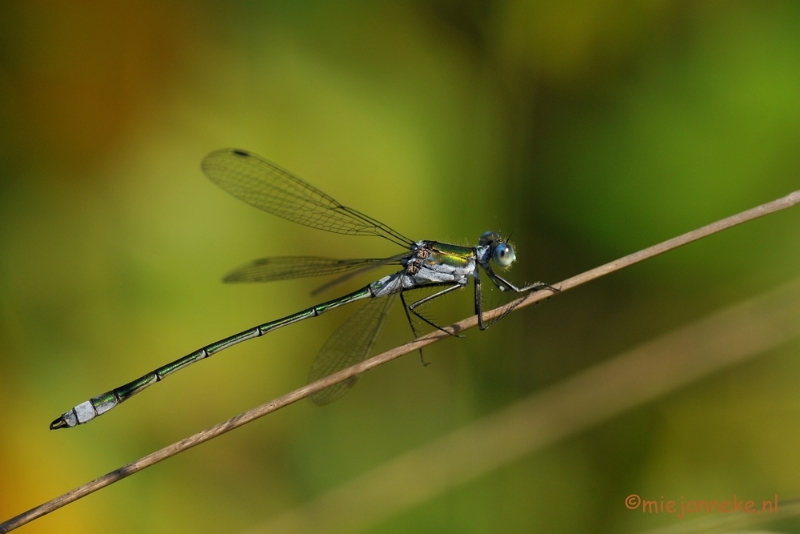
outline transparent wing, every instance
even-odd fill
[[[331,232],[350,235],[364,235],[379,236],[405,247],[411,245],[412,241],[384,224],[355,210],[342,205],[331,197],[270,162],[245,151],[236,149],[222,149],[211,153],[203,160],[201,167],[210,180],[232,195],[259,209],[296,223]]]
[[[408,253],[404,253],[399,255],[381,260],[360,267],[353,271],[336,278],[313,290],[311,294],[316,295],[328,291],[337,286],[351,279],[362,275],[367,272],[386,265],[396,264],[400,265],[402,264],[401,260],[412,255]]]
[[[343,260],[331,258],[304,256],[276,257],[258,259],[231,272],[223,278],[225,282],[264,282],[314,276],[319,276],[340,273],[356,269],[364,270],[368,268],[375,268],[385,265],[396,263],[406,255],[383,259],[353,259]]]
[[[326,342],[313,362],[309,375],[308,382],[310,383],[363,361],[368,357],[383,327],[396,294],[391,294],[385,297],[373,298],[364,306],[337,329]],[[357,376],[346,380],[311,395],[311,401],[318,405],[328,404],[340,398],[355,384]]]

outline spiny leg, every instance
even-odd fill
[[[482,303],[482,288],[480,278],[479,276],[475,276],[475,312],[478,317],[479,328],[481,331],[486,330],[513,310],[518,304],[512,306],[499,316],[486,323],[483,318]],[[498,286],[501,290],[505,290],[499,284]]]
[[[414,324],[410,316],[409,309],[404,296],[404,291],[400,291],[400,296],[401,302],[409,324],[411,328],[415,340],[419,337]],[[426,366],[430,364],[424,360],[423,350],[420,346],[419,352],[422,365]]]
[[[455,283],[442,290],[417,301],[408,306],[408,310],[422,320],[433,327],[449,335],[460,338],[464,338],[464,335],[454,333],[445,329],[422,315],[415,310],[418,306],[426,303],[447,293],[465,287],[459,283]],[[448,284],[440,284],[444,286]]]
[[[548,289],[555,293],[556,292],[560,292],[560,289],[542,282],[537,282],[522,288],[518,288],[510,282],[496,274],[492,272],[491,276],[497,279],[509,289],[515,293],[534,292],[539,291],[544,289]]]
[[[483,267],[489,276],[498,288],[502,291],[508,289],[516,293],[536,292],[547,288],[553,292],[559,292],[559,289],[542,282],[538,282],[522,288],[518,288],[513,284],[495,273],[488,264]],[[480,277],[475,275],[475,306],[479,324],[479,329],[483,330],[487,329],[515,309],[521,302],[514,303],[500,315],[487,323],[484,324],[482,310],[482,295]]]
[[[474,277],[474,288],[475,292],[474,296],[475,304],[475,313],[478,318],[479,330],[484,331],[487,327],[484,323],[483,319],[482,306],[482,291],[481,284],[480,275],[476,273]]]

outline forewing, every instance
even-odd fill
[[[270,162],[246,151],[235,149],[221,149],[210,154],[203,160],[201,167],[210,180],[232,195],[257,208],[293,222],[326,231],[349,235],[369,235],[383,237],[402,246],[411,245],[412,241],[385,225],[357,211],[342,205],[331,197]]]
[[[308,382],[310,383],[363,361],[368,357],[384,325],[390,309],[394,301],[396,293],[383,297],[373,298],[336,330],[326,342],[313,362],[309,375]],[[331,386],[311,395],[311,401],[318,405],[328,404],[340,398],[355,384],[357,377],[355,376],[347,380]]]

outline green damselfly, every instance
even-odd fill
[[[241,342],[261,336],[271,331],[321,314],[331,309],[363,299],[372,299],[337,329],[326,342],[315,359],[309,375],[309,383],[363,361],[372,350],[395,298],[399,296],[415,338],[417,333],[412,314],[433,327],[452,334],[418,312],[418,307],[450,292],[467,286],[470,278],[474,279],[475,309],[481,331],[495,322],[483,322],[480,267],[499,290],[521,293],[543,289],[558,290],[541,282],[519,288],[494,272],[490,262],[506,268],[516,259],[513,247],[496,232],[488,231],[481,236],[477,246],[468,247],[432,241],[413,241],[382,223],[342,204],[283,169],[251,153],[236,149],[223,149],[211,153],[202,161],[202,169],[210,180],[232,195],[264,211],[302,225],[340,234],[381,237],[407,249],[401,254],[387,258],[346,260],[302,256],[269,258],[258,260],[235,271],[224,279],[228,282],[258,282],[343,273],[347,273],[322,288],[326,289],[365,271],[387,265],[400,265],[400,270],[351,293],[273,321],[249,329],[206,346],[148,373],[140,378],[79,404],[51,423],[50,429],[70,428],[85,423],[106,412],[148,387],[173,373]],[[354,378],[312,394],[311,399],[317,404],[326,404],[339,398],[354,384]],[[437,288],[435,293],[410,303],[406,301],[405,293],[423,288]]]

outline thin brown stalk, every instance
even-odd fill
[[[0,533],[8,532],[152,465],[311,395],[316,392],[449,336],[445,332],[435,331],[412,342],[385,352],[344,370],[302,387],[262,405],[159,450],[51,500],[0,524]],[[606,264],[566,280],[557,285],[562,292],[610,273],[715,233],[759,217],[793,206],[800,203],[800,190],[784,197],[684,234],[680,236]],[[499,308],[494,309],[484,314],[487,321],[510,311],[529,305],[552,296],[551,291],[541,291],[528,295]],[[477,326],[477,317],[473,316],[448,327],[454,334]]]
[[[368,531],[389,518],[437,498],[460,485],[466,484],[563,440],[696,381],[792,342],[800,336],[800,278],[780,287],[742,301],[647,341],[417,447],[409,450],[251,529],[246,533],[297,534],[309,532],[344,533]],[[769,514],[729,514],[763,521],[775,520],[780,516]],[[641,508],[629,511],[630,516],[642,516]],[[787,513],[782,500],[779,509]],[[618,506],[624,510],[621,495]]]

